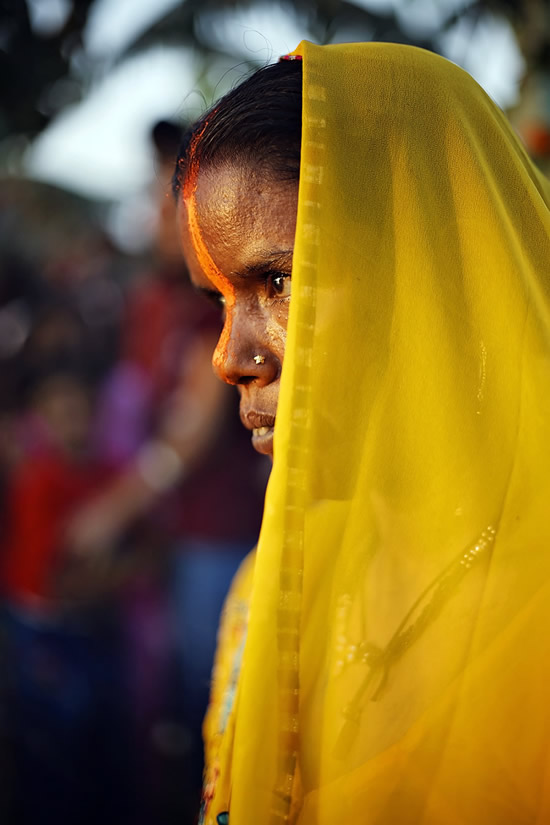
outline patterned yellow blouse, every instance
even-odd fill
[[[213,823],[224,825],[228,820],[228,815],[224,812],[213,812],[211,803],[215,794],[221,790],[218,786],[220,779],[220,765],[227,751],[231,749],[233,738],[233,721],[232,717],[248,624],[249,604],[254,573],[255,549],[243,561],[235,577],[224,607],[218,635],[218,646],[213,670],[210,703],[205,719],[203,729],[205,748],[205,778],[199,825],[209,825]]]

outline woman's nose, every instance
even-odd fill
[[[276,355],[269,347],[265,328],[261,320],[242,310],[231,312],[227,317],[212,359],[214,369],[220,380],[233,385],[242,385],[256,382],[262,386],[269,384],[279,376],[280,364]]]

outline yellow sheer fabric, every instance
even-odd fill
[[[255,568],[247,642],[230,736],[224,747],[220,781],[206,821],[229,809],[230,825],[367,823],[371,825],[513,825],[550,822],[550,193],[500,111],[465,72],[441,58],[413,47],[373,44],[319,47],[303,42],[296,52],[303,56],[304,96],[301,176],[289,330],[275,436],[275,456]]]

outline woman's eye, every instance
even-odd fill
[[[275,273],[268,275],[267,281],[269,298],[285,298],[290,296],[291,292],[291,277],[289,274],[279,273]]]

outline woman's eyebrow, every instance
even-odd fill
[[[244,278],[256,275],[269,270],[278,269],[282,267],[288,267],[292,265],[293,253],[293,249],[270,251],[263,255],[258,256],[254,260],[240,268],[237,272],[232,273],[234,277],[240,277]]]

